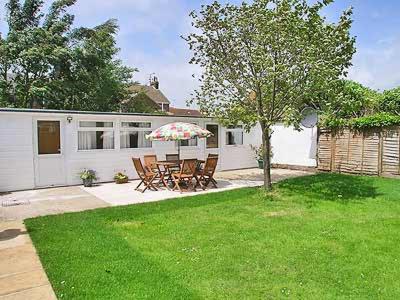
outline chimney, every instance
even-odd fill
[[[159,82],[157,77],[155,76],[153,76],[150,80],[150,86],[154,87],[155,89],[159,89]]]

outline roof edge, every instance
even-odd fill
[[[47,113],[70,114],[94,115],[103,115],[116,116],[120,115],[131,116],[138,116],[161,117],[169,117],[167,118],[176,117],[192,118],[207,119],[212,119],[212,117],[204,116],[198,116],[176,115],[169,115],[149,113],[136,113],[114,112],[110,112],[88,111],[66,110],[44,109],[37,109],[15,108],[0,108],[0,112],[8,112],[31,113]]]

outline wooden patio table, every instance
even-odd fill
[[[164,185],[167,189],[171,190],[168,184],[168,180],[172,182],[172,175],[171,168],[176,167],[180,167],[183,161],[184,160],[180,160],[178,161],[157,161],[156,164],[159,168],[160,166],[166,171],[164,172],[160,172],[160,178]],[[198,164],[204,164],[206,160],[201,160],[197,159]],[[198,177],[197,179],[196,173],[194,176],[197,182],[198,182]]]

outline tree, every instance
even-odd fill
[[[327,0],[311,5],[301,0],[255,0],[250,4],[244,3],[238,6],[229,4],[222,5],[217,2],[202,7],[199,13],[191,12],[195,32],[184,37],[193,53],[190,63],[199,65],[204,71],[200,79],[200,86],[195,92],[191,102],[196,102],[202,111],[217,118],[224,124],[235,124],[240,122],[248,129],[258,123],[261,127],[264,153],[264,184],[266,189],[271,189],[270,162],[270,142],[272,125],[280,121],[299,127],[301,116],[300,112],[305,103],[312,101],[314,94],[323,90],[326,94],[333,94],[335,83],[342,76],[346,75],[346,70],[351,64],[355,40],[350,35],[352,9],[345,11],[336,24],[328,23],[320,14],[321,10],[333,1]]]
[[[50,7],[47,15],[42,11],[44,0],[26,0],[21,4],[19,0],[9,0],[6,6],[6,19],[9,27],[7,35],[0,38],[0,86],[1,104],[7,106],[27,108],[37,107],[59,109],[95,110],[106,111],[118,109],[120,100],[124,98],[127,86],[130,82],[134,69],[122,65],[121,61],[114,58],[118,51],[115,42],[115,38],[118,28],[115,20],[110,20],[92,29],[88,28],[72,28],[74,16],[66,12],[77,0],[55,0]]]
[[[378,108],[378,104],[380,100],[381,96],[378,92],[352,80],[342,80],[338,82],[337,93],[331,96],[330,99],[318,102],[316,98],[314,102],[324,116],[330,118],[344,119],[362,117],[376,112]]]
[[[396,115],[400,115],[400,87],[397,87],[392,89],[384,91],[381,98],[379,102],[379,109],[381,112],[385,112],[390,113]]]

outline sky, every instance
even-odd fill
[[[212,0],[78,0],[74,7],[70,10],[75,16],[75,26],[82,26],[93,27],[111,18],[117,19],[120,27],[117,37],[117,46],[121,49],[118,56],[126,65],[138,68],[139,72],[135,73],[134,80],[147,85],[150,74],[154,74],[159,78],[161,91],[171,100],[173,106],[184,107],[192,92],[197,86],[197,81],[191,75],[201,71],[188,63],[191,55],[186,43],[180,36],[192,32],[190,15],[190,11],[199,9],[202,4],[209,4]],[[357,53],[353,56],[353,66],[349,71],[349,78],[375,89],[385,90],[400,85],[400,0],[337,0],[323,12],[329,21],[337,21],[342,11],[351,6],[354,8],[352,33],[356,38]],[[0,32],[5,32],[7,27],[4,18],[4,5],[7,0],[0,0]],[[221,0],[220,2],[240,3],[235,0]],[[47,6],[51,1],[45,0]]]

